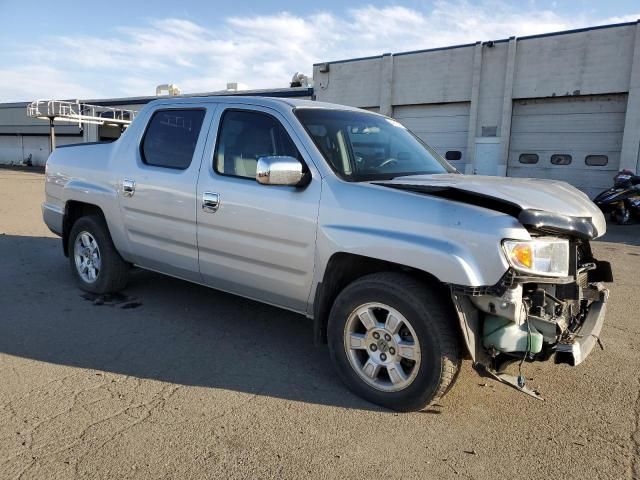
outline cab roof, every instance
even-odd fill
[[[360,110],[354,107],[305,99],[271,97],[259,96],[222,95],[218,96],[202,96],[165,98],[154,100],[147,105],[151,107],[158,105],[179,105],[181,104],[190,105],[218,103],[233,104],[242,104],[269,107],[276,109],[307,108],[316,108],[338,110]]]

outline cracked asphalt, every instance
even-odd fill
[[[524,374],[546,399],[543,403],[476,375],[466,361],[456,386],[439,404],[421,413],[399,414],[380,409],[350,394],[333,374],[326,347],[313,347],[311,323],[301,316],[150,272],[136,271],[124,294],[98,301],[75,288],[59,242],[42,224],[43,174],[2,169],[0,173],[0,479],[251,478],[523,478],[640,479],[639,390],[640,226],[612,227],[605,240],[593,244],[598,257],[612,261],[615,276],[606,323],[601,336],[606,350],[595,350],[583,365],[526,364]]]

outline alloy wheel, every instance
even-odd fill
[[[97,279],[100,272],[101,264],[101,259],[100,250],[97,242],[92,234],[86,231],[82,231],[77,236],[74,243],[74,258],[77,271],[83,281],[89,283],[94,283]]]
[[[356,308],[349,316],[345,325],[344,336],[344,347],[351,366],[366,383],[379,390],[386,392],[393,392],[405,389],[414,381],[420,367],[421,357],[420,345],[415,331],[405,316],[390,306],[380,303],[367,303]]]

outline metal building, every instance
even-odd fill
[[[35,166],[43,166],[51,151],[49,122],[29,117],[26,112],[30,102],[0,103],[0,164],[17,165],[31,164]],[[57,145],[62,145],[75,143],[114,140],[120,136],[121,128],[107,123],[100,125],[92,123],[73,123],[54,121],[55,131],[55,141]],[[308,86],[288,88],[255,90],[221,91],[187,95],[186,96],[234,95],[251,95],[285,97],[311,98],[314,90]],[[117,109],[137,111],[147,103],[163,96],[81,100],[77,103],[95,105]]]
[[[559,179],[569,182],[591,195],[611,185],[614,172],[624,168],[637,171],[640,142],[640,21],[629,23],[447,47],[315,64],[313,74],[317,100],[347,104],[393,116],[438,150],[460,170],[466,173]]]

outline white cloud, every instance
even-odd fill
[[[0,101],[9,101],[63,97],[112,97],[153,94],[155,85],[170,82],[179,84],[185,92],[203,92],[223,89],[228,81],[238,81],[255,88],[286,87],[295,71],[310,73],[314,62],[411,50],[540,33],[600,24],[635,20],[640,14],[607,18],[594,18],[588,15],[562,15],[550,10],[538,10],[532,2],[515,7],[502,0],[482,0],[473,4],[464,0],[449,2],[439,0],[431,10],[420,11],[400,6],[377,7],[372,5],[347,11],[341,15],[324,11],[302,17],[285,12],[268,15],[226,18],[220,25],[204,25],[178,18],[154,19],[135,28],[117,27],[107,34],[91,36],[57,36],[40,43],[17,49],[12,58],[29,59],[20,63],[3,61],[4,69],[0,71]]]
[[[49,66],[41,65],[26,65],[7,69],[0,69],[0,101],[4,102],[53,98],[96,98],[104,95],[104,91],[100,89],[100,85],[93,85],[88,82],[78,82],[64,72]]]

